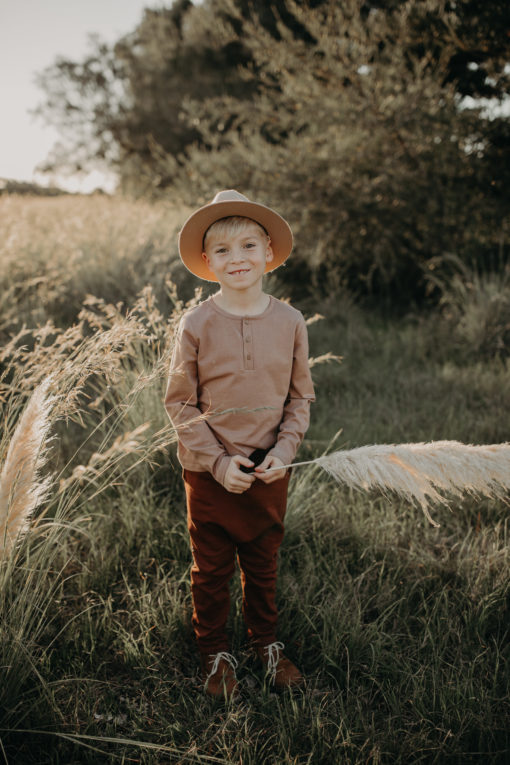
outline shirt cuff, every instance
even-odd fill
[[[278,443],[268,452],[268,456],[272,456],[276,457],[281,460],[283,465],[291,464],[295,457],[296,451],[290,444],[286,444],[282,441],[283,442]]]
[[[216,481],[218,481],[223,487],[226,473],[231,457],[228,455],[221,455],[215,462],[212,468],[211,472]]]

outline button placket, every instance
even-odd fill
[[[243,346],[244,368],[247,369],[254,369],[253,355],[252,340],[252,334],[251,325],[249,321],[243,319]]]

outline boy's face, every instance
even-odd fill
[[[209,269],[215,275],[223,289],[238,291],[246,290],[258,286],[262,289],[262,279],[268,262],[273,261],[273,253],[269,239],[258,225],[254,223],[247,222],[246,226],[235,233],[216,234],[212,231],[207,240],[205,251],[201,254]]]

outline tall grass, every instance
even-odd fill
[[[3,234],[0,243],[0,332],[21,327],[24,323],[32,326],[52,321],[60,327],[74,323],[88,294],[96,296],[113,305],[120,301],[130,306],[142,288],[150,283],[160,305],[166,304],[168,311],[166,280],[170,274],[175,282],[187,278],[180,266],[176,243],[176,230],[188,211],[163,202],[153,205],[142,202],[135,204],[120,199],[101,196],[49,198],[5,195],[0,198],[0,226]]]
[[[39,283],[28,289],[16,319],[13,298],[15,244],[5,278],[0,390],[3,418],[0,462],[34,388],[50,373],[56,402],[51,414],[52,441],[49,470],[56,475],[55,489],[35,513],[35,526],[0,564],[0,646],[1,760],[25,765],[116,762],[327,763],[507,763],[509,752],[509,526],[505,503],[462,499],[436,513],[442,528],[431,528],[417,510],[402,502],[339,487],[313,465],[293,473],[279,579],[280,637],[308,680],[302,691],[276,697],[266,686],[247,644],[239,606],[239,580],[234,581],[230,630],[243,690],[242,703],[224,707],[202,693],[190,626],[189,551],[180,476],[173,450],[174,436],[161,406],[174,327],[183,307],[171,289],[161,300],[141,282],[149,270],[165,272],[168,264],[148,254],[140,275],[135,269],[122,306],[116,304],[107,275],[117,267],[121,292],[122,238],[112,235],[112,259],[102,255],[93,260],[98,281],[80,291],[81,280],[70,265],[65,278],[76,285],[76,302],[68,314],[42,298]],[[510,405],[507,360],[463,351],[447,317],[410,317],[399,324],[363,313],[347,298],[319,308],[327,319],[310,325],[311,354],[338,353],[344,361],[314,367],[317,395],[310,431],[300,453],[303,458],[343,446],[449,438],[481,444],[509,439],[503,413]],[[68,233],[66,246],[101,237],[116,213],[128,229],[148,213],[143,204],[61,199],[55,205],[75,204],[76,230]],[[58,242],[57,215],[48,230],[27,218],[26,242],[50,261]],[[20,248],[20,268],[27,274],[31,261]],[[42,255],[32,274],[48,272]],[[140,253],[132,243],[134,262]]]
[[[175,433],[157,403],[162,400],[174,325],[180,314],[178,309],[166,320],[157,310],[151,289],[147,286],[129,311],[124,312],[100,299],[87,300],[77,322],[66,329],[52,328],[25,329],[4,346],[1,357],[0,393],[3,404],[3,430],[0,442],[0,457],[4,465],[1,488],[2,510],[6,515],[5,544],[0,563],[0,660],[3,671],[0,699],[7,723],[20,725],[32,714],[30,701],[62,719],[44,670],[48,670],[50,656],[67,625],[85,616],[94,606],[78,597],[76,613],[67,607],[67,591],[83,565],[88,566],[96,552],[92,530],[101,538],[100,524],[123,495],[140,495],[141,505],[150,491],[154,459],[169,465],[165,452],[175,441]],[[29,513],[42,503],[31,532],[22,537]],[[38,462],[51,461],[51,474],[41,481],[37,473]],[[127,538],[132,534],[133,516],[124,524]],[[50,431],[59,434],[59,438],[40,442]],[[112,537],[123,527],[117,520]]]

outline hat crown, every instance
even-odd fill
[[[247,197],[237,191],[233,189],[223,190],[217,193],[214,198],[210,204],[213,204],[221,202],[245,202],[249,203],[250,201]]]
[[[292,233],[289,225],[277,212],[266,206],[252,201],[239,192],[233,189],[226,189],[218,192],[212,201],[192,213],[183,226],[179,235],[179,251],[183,262],[190,271],[201,278],[210,281],[218,281],[203,259],[204,235],[209,227],[218,220],[228,217],[242,216],[257,222],[264,228],[270,237],[273,254],[273,259],[267,263],[266,271],[273,270],[284,262],[292,250]]]

